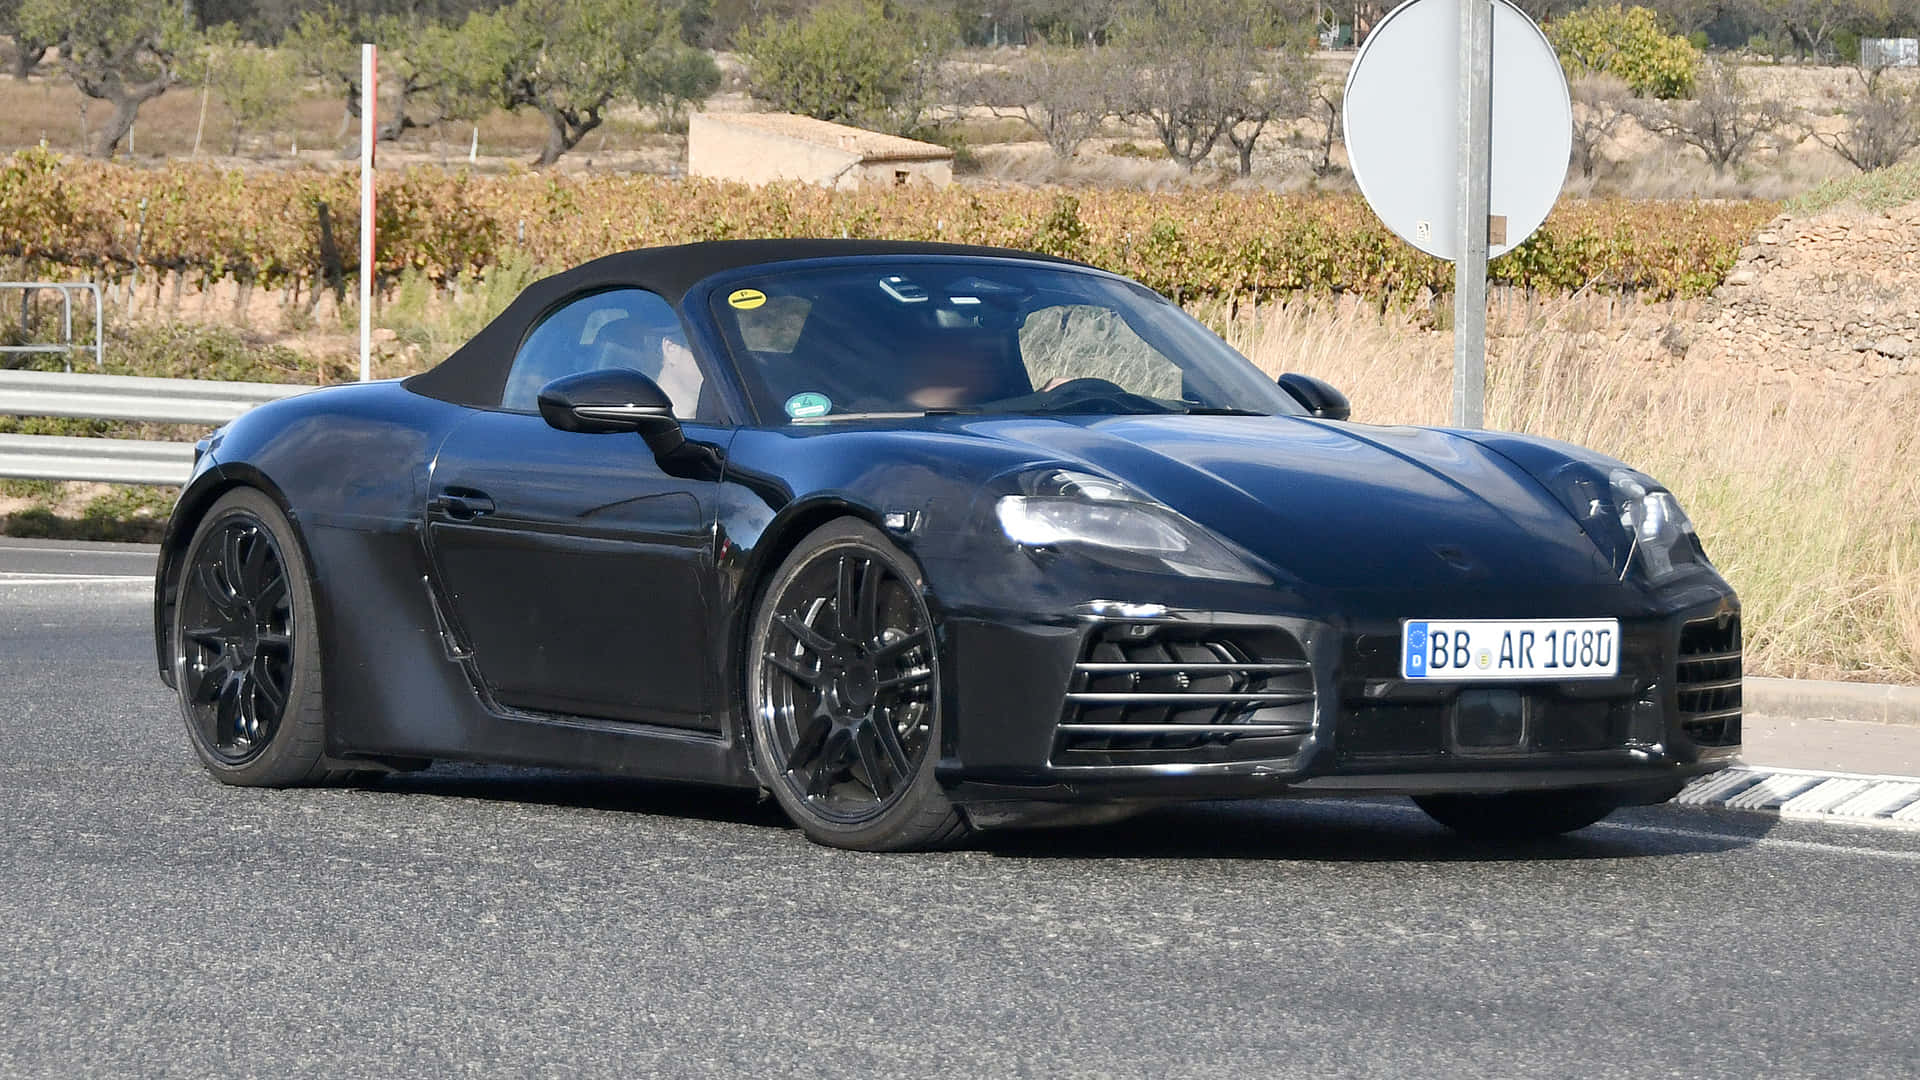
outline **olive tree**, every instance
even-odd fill
[[[752,95],[780,110],[828,120],[903,131],[912,130],[934,98],[941,64],[956,42],[952,25],[936,12],[917,8],[891,7],[882,0],[831,0],[791,20],[772,16],[735,36],[737,47],[747,60]]]
[[[11,73],[16,80],[25,81],[57,42],[42,39],[27,31],[21,21],[22,0],[0,0],[0,32],[10,39],[13,51],[9,58]]]
[[[470,14],[457,35],[450,76],[480,97],[506,110],[533,109],[547,120],[548,134],[535,165],[551,165],[604,122],[607,108],[616,100],[663,101],[719,81],[708,77],[682,38],[681,10],[654,0],[518,0],[500,10]]]
[[[236,26],[225,24],[210,31],[199,63],[203,71],[197,74],[218,95],[230,114],[229,154],[238,155],[243,134],[270,127],[287,117],[299,89],[294,62],[284,51],[269,51],[243,41]]]
[[[141,106],[175,85],[199,54],[199,36],[177,0],[118,0],[110,5],[86,0],[23,0],[19,13],[20,27],[34,40],[57,42],[61,48],[65,73],[84,96],[112,104],[112,115],[96,136],[88,153],[97,157],[111,157],[132,128]]]
[[[372,42],[379,47],[380,68],[379,81],[383,102],[377,139],[395,141],[406,131],[453,115],[472,115],[475,103],[456,80],[461,46],[450,26],[414,15],[392,14],[364,16],[332,7],[303,13],[281,42],[299,73],[320,80],[342,103],[341,136],[361,114],[361,42]]]

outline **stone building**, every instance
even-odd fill
[[[841,190],[866,186],[947,185],[952,181],[953,152],[946,147],[793,114],[769,113],[694,113],[689,120],[689,175],[756,184],[798,180]]]

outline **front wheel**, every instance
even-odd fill
[[[825,525],[804,539],[775,572],[754,615],[745,663],[753,758],[759,775],[794,822],[816,843],[872,851],[925,849],[949,845],[965,836],[969,827],[933,776],[941,732],[940,679],[934,624],[924,597],[922,577],[910,558],[876,529],[848,518]]]
[[[1488,795],[1442,795],[1414,796],[1414,802],[1434,820],[1472,839],[1506,842],[1541,840],[1571,832],[1598,822],[1619,806],[1618,798],[1603,791],[1577,790],[1569,791],[1517,792]]]
[[[175,681],[190,742],[208,771],[224,783],[249,786],[283,786],[322,782],[335,778],[325,763],[320,661],[309,573],[291,526],[278,506],[259,490],[240,488],[223,495],[200,522],[183,560],[172,629]]]

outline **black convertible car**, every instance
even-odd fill
[[[440,366],[405,380],[329,388],[260,407],[206,439],[164,537],[154,608],[160,673],[179,695],[192,745],[214,776],[233,784],[290,786],[459,758],[768,789],[810,838],[865,850],[935,847],[980,827],[1112,817],[1170,799],[1402,792],[1450,827],[1490,837],[1544,836],[1586,826],[1617,806],[1662,801],[1739,749],[1740,609],[1671,493],[1620,462],[1571,445],[1509,433],[1353,425],[1341,394],[1302,375],[1272,380],[1164,298],[1119,276],[1042,255],[945,245],[823,240],[713,243],[615,254],[536,283]]]

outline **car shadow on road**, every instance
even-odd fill
[[[1352,800],[1319,799],[1211,802],[1162,807],[1112,824],[1058,829],[1019,829],[981,833],[974,848],[1006,858],[1263,859],[1332,862],[1520,862],[1608,860],[1724,853],[1748,847],[1771,827],[1770,823],[1743,824],[1741,831],[1621,827],[1626,820],[1639,820],[1648,810],[1624,810],[1600,825],[1544,841],[1501,843],[1471,840],[1433,822],[1408,802],[1382,799]]]
[[[492,766],[439,765],[429,771],[374,777],[359,785],[365,790],[404,795],[420,795],[639,814],[792,830],[792,825],[775,803],[753,792],[697,784],[642,780],[558,771]]]
[[[1720,818],[1721,829],[1631,826],[1651,815],[1672,815],[1670,810],[1637,808],[1618,812],[1604,824],[1548,841],[1501,844],[1471,841],[1431,821],[1404,799],[1218,800],[1165,806],[1104,825],[989,830],[978,834],[965,846],[971,852],[1016,859],[1260,859],[1332,862],[1535,862],[1664,857],[1731,852],[1750,845],[1773,827],[1770,818]],[[793,843],[805,842],[774,801],[734,789],[543,770],[489,766],[441,765],[427,772],[389,776],[366,782],[366,790],[623,813],[729,824],[790,833]]]

